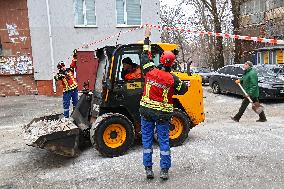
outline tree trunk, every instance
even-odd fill
[[[215,42],[216,48],[216,57],[213,59],[215,60],[213,66],[214,70],[218,69],[219,68],[224,66],[223,46],[223,38],[221,37],[216,37],[216,44]],[[216,33],[220,33],[222,32],[220,18],[219,20],[218,13],[218,12],[216,4],[216,0],[209,0],[211,1],[212,11],[214,25],[214,29]]]
[[[240,6],[241,0],[231,0],[232,10],[233,15],[233,19],[232,23],[234,28],[234,33],[235,35],[239,35],[240,33],[240,25],[239,21],[240,11]],[[241,56],[242,52],[241,51],[241,41],[238,39],[235,40],[235,44],[234,55],[235,53],[234,59],[234,63],[236,64],[240,64]]]

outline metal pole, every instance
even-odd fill
[[[50,12],[49,1],[49,0],[46,0],[46,8],[47,14],[48,24],[49,36],[50,52],[51,56],[52,70],[52,76],[55,72],[54,68],[55,66],[54,58],[53,43],[52,33],[51,26]],[[53,89],[54,94],[56,91],[56,84],[54,79],[52,77]]]

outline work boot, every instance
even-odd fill
[[[239,122],[239,119],[235,119],[237,118],[231,116],[231,119],[236,122]]]
[[[149,179],[153,179],[154,178],[154,174],[152,170],[152,167],[145,167],[146,173],[146,178]]]
[[[266,122],[268,120],[266,119],[260,119],[256,120],[256,122]]]
[[[259,115],[259,119],[255,121],[258,122],[266,122],[267,120],[264,112],[262,111]]]
[[[164,180],[168,180],[169,176],[168,173],[168,169],[161,169],[160,176],[160,178]]]

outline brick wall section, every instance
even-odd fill
[[[62,82],[57,82],[56,85],[56,93],[53,92],[53,84],[52,80],[39,80],[35,82],[37,82],[38,95],[39,93],[39,95],[56,96],[61,96],[63,92],[63,87],[61,83]]]
[[[31,41],[28,16],[27,0],[0,0],[0,28],[1,28],[0,32],[1,40],[4,51],[4,56],[14,56],[16,57],[22,54],[32,55],[31,45]]]
[[[38,94],[38,92],[35,86],[36,86],[35,82],[31,75],[12,75],[14,76],[9,75],[3,76],[4,75],[0,76],[0,96],[8,96],[27,95],[31,95]]]
[[[33,76],[32,53],[31,41],[28,16],[27,0],[0,0],[0,36],[2,48],[2,52],[0,55],[0,95],[3,96],[26,95],[30,95],[38,93],[35,80]],[[18,66],[19,64],[24,65],[30,65],[25,67],[29,69],[23,69],[22,70],[23,66]]]

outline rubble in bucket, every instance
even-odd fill
[[[72,129],[76,129],[77,127],[78,126],[74,125],[73,120],[72,118],[66,118],[55,115],[50,115],[52,116],[47,116],[40,119],[34,119],[30,124],[26,125],[23,127],[24,131],[24,138],[27,144],[32,146],[34,142],[36,142],[39,137],[42,136],[48,135],[56,132],[67,131]]]

